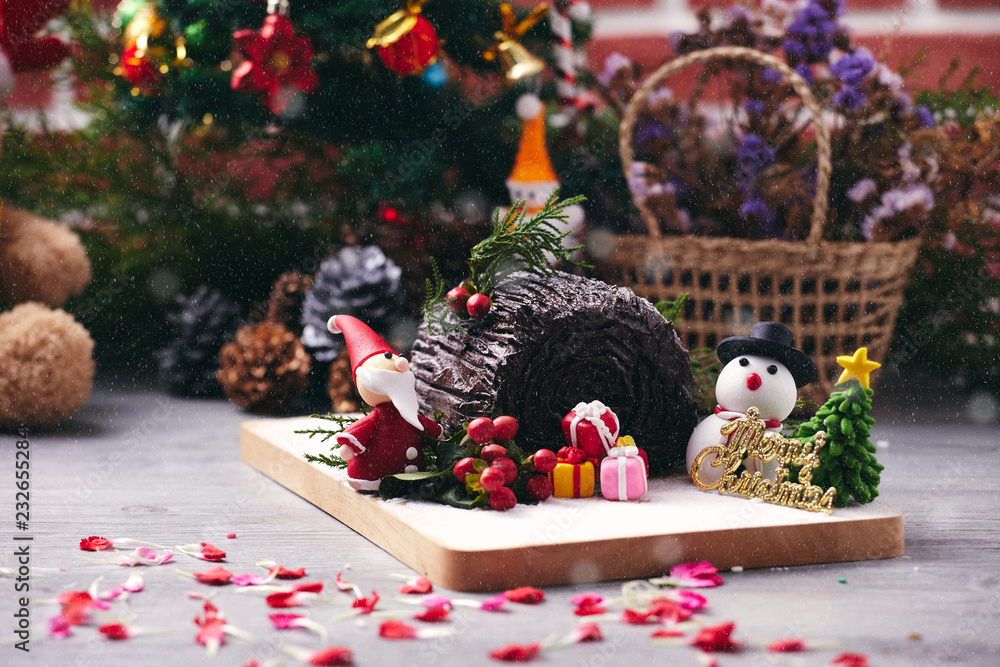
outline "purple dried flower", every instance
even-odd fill
[[[874,181],[866,178],[859,181],[850,189],[847,192],[847,197],[852,201],[859,204],[871,195],[877,192],[877,187]]]
[[[673,134],[669,128],[658,120],[652,120],[641,125],[635,134],[635,143],[638,148],[643,151],[651,150],[653,144],[666,141],[672,138]]]
[[[833,47],[833,36],[837,29],[835,18],[840,10],[839,5],[835,5],[833,16],[816,0],[812,0],[796,16],[787,29],[784,44],[786,56],[790,61],[801,61],[816,62],[825,61]]]
[[[747,113],[751,115],[759,115],[764,113],[765,109],[765,104],[758,100],[751,99],[746,101],[744,107]]]
[[[931,128],[935,127],[935,122],[932,114],[928,107],[923,105],[920,105],[915,108],[915,112],[920,120],[922,127],[927,128]]]
[[[864,105],[867,99],[862,93],[852,86],[846,86],[836,93],[833,98],[833,103],[842,108],[849,111],[856,111]]]
[[[885,192],[882,196],[880,205],[874,209],[862,223],[862,232],[866,239],[871,239],[877,223],[896,214],[914,207],[922,208],[924,212],[929,212],[934,206],[934,194],[926,184],[921,183],[909,186],[904,189],[895,189]]]
[[[852,54],[845,54],[829,67],[831,72],[841,81],[849,86],[857,86],[875,69],[875,59],[863,49],[858,49]]]
[[[746,184],[756,179],[763,170],[775,163],[774,151],[764,143],[760,137],[750,132],[735,150],[737,161],[737,181]]]
[[[764,68],[761,74],[762,81],[769,84],[775,84],[780,83],[783,77],[779,72],[771,68]]]
[[[812,67],[808,64],[804,63],[800,63],[794,67],[795,71],[809,84],[811,85],[813,81],[813,74]]]
[[[745,201],[740,210],[740,214],[742,219],[755,225],[755,235],[758,236],[768,235],[772,230],[775,219],[774,212],[769,208],[765,202],[756,195],[751,195]]]
[[[611,81],[620,70],[632,68],[633,64],[631,60],[625,56],[617,52],[612,52],[605,60],[603,70],[596,78],[601,85],[606,88],[609,86]]]

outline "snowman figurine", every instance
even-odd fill
[[[707,417],[694,430],[689,440],[686,457],[689,476],[695,459],[705,447],[726,444],[728,437],[721,434],[720,429],[728,422],[745,416],[750,406],[759,409],[759,418],[765,422],[768,431],[780,432],[783,420],[791,414],[796,401],[797,389],[811,382],[816,377],[816,367],[809,357],[792,346],[793,334],[788,328],[776,322],[757,322],[747,337],[728,337],[719,343],[717,354],[724,365],[716,384],[716,406],[714,414]],[[757,458],[748,457],[744,462],[744,467],[752,473],[759,471],[766,478],[773,480],[777,464],[773,462],[765,467]],[[700,469],[699,477],[707,483],[714,483],[722,476],[722,467],[709,465],[717,458],[711,455]]]

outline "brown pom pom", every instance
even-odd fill
[[[363,402],[353,381],[350,358],[348,351],[345,347],[339,353],[330,368],[327,392],[331,400],[331,410],[335,413],[353,413],[360,412]]]
[[[254,412],[271,413],[287,410],[300,397],[307,387],[310,358],[298,338],[283,325],[270,322],[244,326],[237,331],[235,341],[227,344],[220,351],[221,367],[217,373],[217,377],[227,398],[236,405]]]
[[[297,336],[301,336],[302,332],[301,315],[303,300],[313,281],[311,276],[305,276],[296,272],[289,272],[281,275],[274,284],[268,305],[266,320],[283,325]]]
[[[86,402],[91,390],[95,367],[92,355],[94,344],[86,329],[64,310],[52,310],[41,304],[29,302],[19,305],[10,311],[0,314],[0,427],[35,426],[53,425],[73,414]]]
[[[0,299],[13,303],[28,301],[39,301],[54,307],[62,306],[71,294],[79,294],[90,280],[91,266],[82,243],[75,233],[63,225],[39,218],[24,211],[6,207],[0,220]]]

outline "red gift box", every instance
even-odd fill
[[[620,428],[619,421],[614,412],[599,401],[588,403],[580,403],[563,418],[562,429],[568,446],[580,448],[587,452],[589,458],[599,461],[605,457],[610,449],[616,445]]]

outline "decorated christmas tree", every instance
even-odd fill
[[[813,473],[813,484],[824,488],[837,487],[836,505],[842,507],[847,505],[852,497],[860,504],[869,503],[877,497],[881,471],[885,468],[875,458],[876,447],[870,440],[870,428],[876,422],[870,415],[873,391],[869,386],[869,373],[881,364],[868,361],[866,348],[860,348],[851,356],[838,357],[838,362],[846,368],[829,399],[810,420],[800,425],[795,438],[810,440],[818,431],[826,431],[828,445],[819,450],[820,464]]]

